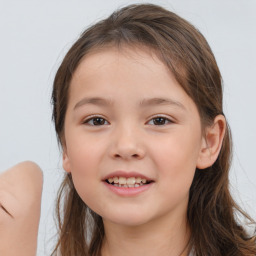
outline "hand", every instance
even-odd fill
[[[37,237],[40,215],[42,189],[43,179],[42,172],[38,165],[30,161],[26,161],[18,164],[4,172],[0,174],[0,256],[36,256],[37,241]]]

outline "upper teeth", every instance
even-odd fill
[[[145,184],[147,181],[146,179],[138,177],[131,177],[127,178],[123,177],[112,177],[114,178],[109,178],[108,181],[109,183],[113,183],[123,185],[127,184],[128,185],[140,184],[141,183]]]

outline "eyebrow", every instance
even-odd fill
[[[142,99],[144,100],[140,101],[139,106],[144,107],[146,107],[154,105],[172,105],[180,108],[184,110],[186,109],[184,105],[181,103],[172,99],[168,98],[151,98],[147,99]],[[98,97],[92,97],[90,98],[86,97],[81,100],[74,106],[74,110],[84,105],[91,104],[106,107],[114,105],[112,100]]]
[[[184,110],[186,109],[184,105],[181,103],[172,99],[168,98],[152,98],[148,99],[144,99],[140,102],[140,106],[146,107],[152,105],[173,105],[183,109]]]
[[[84,105],[90,104],[102,106],[108,106],[113,105],[113,102],[111,100],[98,97],[86,98],[88,97],[84,98],[77,103],[76,104],[74,107],[74,110]]]

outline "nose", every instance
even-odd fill
[[[120,128],[122,127],[118,127],[117,131],[113,133],[111,144],[110,154],[112,158],[125,160],[138,159],[138,160],[144,158],[145,154],[145,149],[142,142],[143,140],[141,135],[136,127],[132,128],[126,127]]]

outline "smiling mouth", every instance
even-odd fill
[[[130,177],[128,178],[124,177],[120,177],[114,176],[116,177],[109,178],[104,181],[107,182],[107,183],[116,187],[133,188],[140,187],[149,184],[153,182],[152,180],[148,180],[144,178],[138,177]]]

